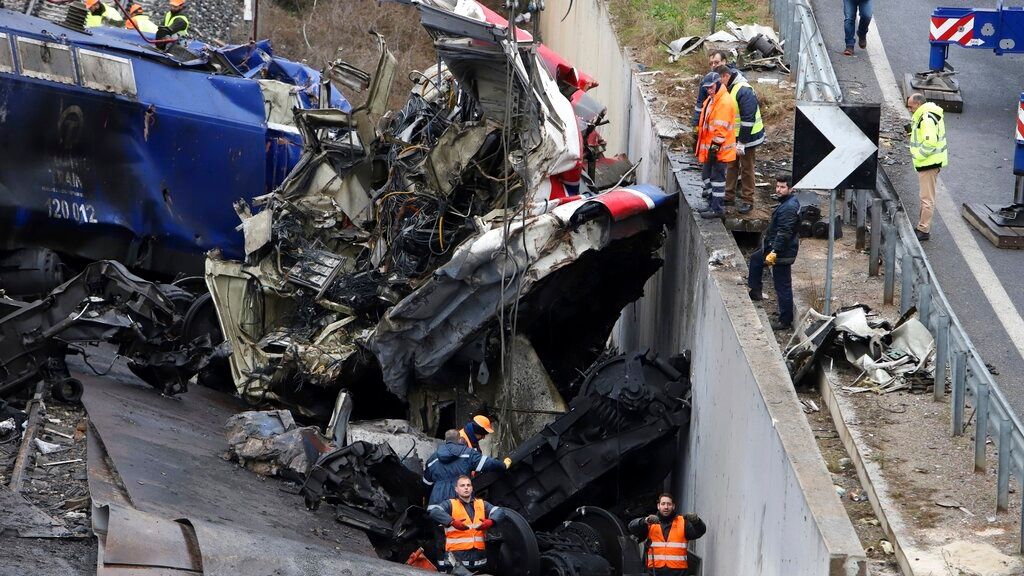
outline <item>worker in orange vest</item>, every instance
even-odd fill
[[[474,498],[472,480],[464,474],[457,479],[455,490],[457,497],[428,507],[428,515],[444,529],[444,549],[439,553],[438,566],[442,571],[451,573],[457,564],[474,573],[485,572],[487,565],[487,554],[485,546],[486,531],[503,518],[502,510],[481,499]]]
[[[482,415],[477,415],[459,431],[460,435],[468,446],[476,450],[480,451],[480,441],[484,439],[487,435],[494,432],[490,419]]]
[[[158,26],[152,21],[148,15],[144,13],[143,7],[139,4],[132,4],[129,9],[129,17],[124,24],[126,29],[137,29],[145,33],[155,34],[158,30]]]
[[[723,75],[730,76],[732,72],[725,66],[720,66],[713,71],[718,77],[712,76],[713,82],[708,88],[708,96],[703,105],[698,126],[697,153],[698,159],[703,165],[702,175],[705,193],[705,197],[710,197],[707,208],[699,212],[702,218],[720,218],[724,213],[724,207],[727,164],[736,160],[736,142],[735,119],[737,115],[737,106],[734,98],[722,84],[721,79]]]
[[[629,531],[638,538],[646,540],[646,562],[648,573],[659,576],[684,576],[688,569],[688,543],[703,536],[707,530],[704,522],[695,514],[679,515],[676,511],[674,499],[670,494],[664,493],[659,496],[657,506],[658,514],[635,519],[629,523]]]

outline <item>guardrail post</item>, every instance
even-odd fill
[[[905,253],[902,258],[901,267],[901,298],[900,309],[901,315],[906,313],[910,308],[912,304],[913,268],[913,258],[911,254]]]
[[[931,306],[931,286],[929,282],[926,281],[919,286],[917,304],[919,321],[927,328],[930,324]]]
[[[975,402],[976,404],[975,419],[976,425],[975,433],[974,462],[974,471],[977,473],[986,473],[986,444],[988,433],[988,412],[989,392],[987,383],[982,381],[977,385]]]
[[[892,305],[894,301],[896,258],[896,237],[895,226],[891,224],[886,224],[884,232],[884,252],[883,261],[884,267],[883,302],[887,305]]]
[[[964,427],[963,423],[964,419],[966,389],[967,369],[967,352],[963,351],[957,351],[954,355],[952,397],[952,436],[962,436]]]
[[[878,275],[879,271],[879,258],[881,246],[881,237],[882,233],[881,224],[882,200],[879,197],[872,200],[871,217],[871,234],[868,275],[873,277]]]
[[[857,250],[863,250],[866,243],[866,223],[867,201],[867,195],[866,190],[859,189],[854,191],[856,204],[856,242],[855,246]]]
[[[941,314],[937,317],[936,332],[936,352],[934,378],[934,386],[933,397],[935,401],[941,401],[944,399],[947,368],[949,364],[948,344],[949,336],[950,319],[948,315]]]
[[[997,512],[1005,512],[1008,508],[1009,484],[1011,445],[1011,432],[1010,419],[1004,416],[1000,422],[998,452],[997,487]]]

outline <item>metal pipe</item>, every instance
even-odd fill
[[[836,200],[837,192],[833,189],[830,193],[829,225],[828,248],[826,268],[824,314],[827,316],[831,314],[832,286],[833,266],[835,238],[836,208]]]
[[[919,286],[917,302],[918,316],[921,323],[928,327],[931,322],[931,284],[926,281]]]
[[[896,248],[897,240],[895,227],[890,224],[886,224],[884,232],[884,252],[883,263],[884,267],[883,290],[883,302],[887,305],[892,305],[894,301],[896,260]]]
[[[988,408],[989,400],[989,395],[988,386],[980,382],[975,394],[975,424],[974,471],[977,473],[986,473],[986,442],[987,438],[989,412]]]
[[[881,247],[881,237],[882,233],[881,224],[882,200],[879,198],[873,198],[871,206],[871,233],[868,274],[872,277],[878,276],[879,270],[879,258]]]
[[[950,323],[949,316],[940,313],[937,318],[936,329],[936,350],[933,398],[936,402],[944,400],[946,377],[949,355],[948,351],[949,329]]]
[[[1009,418],[1004,416],[1000,423],[999,432],[997,482],[997,512],[1005,512],[1008,508],[1009,482],[1011,446],[1011,428]]]
[[[717,0],[711,0],[711,18],[710,34],[714,34],[716,30],[717,24]]]
[[[964,419],[966,389],[967,367],[967,353],[963,351],[957,351],[953,356],[953,378],[952,395],[951,399],[952,403],[952,436],[962,436],[964,427],[963,423]]]
[[[901,263],[901,298],[900,309],[901,315],[906,313],[911,306],[912,301],[913,271],[913,256],[908,252],[903,255]]]
[[[856,203],[856,242],[855,246],[857,250],[863,250],[866,243],[866,225],[867,197],[866,190],[859,189],[854,191]]]

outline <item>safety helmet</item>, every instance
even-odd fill
[[[139,4],[132,4],[129,9],[129,15],[134,16],[143,12],[143,7]]]
[[[477,415],[473,417],[473,422],[488,433],[493,433],[494,431],[490,419],[482,415]]]
[[[98,1],[100,0],[84,0],[85,5],[86,9],[90,9],[100,2]]]
[[[186,0],[169,0],[169,3],[171,7],[179,7],[184,6]]]

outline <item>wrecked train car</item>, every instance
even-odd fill
[[[293,168],[302,150],[291,110],[328,107],[349,111],[348,101],[313,69],[275,56],[269,42],[217,48],[195,40],[163,52],[137,31],[109,28],[83,29],[72,21],[58,23],[0,8],[0,287],[15,295],[43,295],[63,280],[62,258],[66,264],[104,259],[117,260],[134,269],[171,276],[183,272],[201,274],[204,252],[216,248],[232,259],[244,255],[231,202],[274,190]],[[330,94],[321,99],[321,88],[328,87]]]
[[[440,5],[414,4],[434,41],[442,64],[424,73],[403,109],[386,113],[382,106],[395,62],[384,47],[366,105],[354,111],[308,110],[295,113],[305,150],[295,169],[275,192],[239,207],[247,257],[242,261],[210,256],[205,275],[228,347],[231,378],[237,393],[253,402],[282,402],[309,417],[326,419],[341,389],[351,392],[359,418],[404,417],[410,408],[417,427],[437,435],[471,411],[508,401],[513,367],[502,362],[513,343],[533,349],[541,372],[552,375],[547,397],[556,399],[601,352],[623,306],[640,296],[644,283],[662,265],[658,255],[664,224],[674,218],[674,197],[653,186],[632,184],[629,160],[604,157],[597,125],[604,121],[600,107],[584,93],[594,82],[534,42],[516,42],[481,9],[458,12]]]

